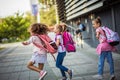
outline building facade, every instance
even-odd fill
[[[92,26],[92,19],[93,19],[99,16],[100,17],[102,21],[102,25],[106,26],[119,33],[120,36],[120,0],[56,0],[58,13],[59,17],[59,19],[60,21],[65,22],[73,27],[77,28],[76,27],[76,23],[75,22],[79,20],[87,27],[87,29],[84,35],[83,36],[85,37],[84,41],[90,45],[92,47],[96,47],[98,43],[98,42],[95,37],[95,31]],[[118,46],[119,50],[120,52],[120,46]]]

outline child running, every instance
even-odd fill
[[[42,35],[47,34],[47,32],[48,30],[46,25],[39,23],[35,23],[31,25],[29,29],[30,34],[31,36],[29,40],[27,41],[22,42],[23,45],[28,45],[32,43],[33,43],[34,48],[32,57],[29,62],[28,61],[27,67],[32,70],[38,72],[40,77],[39,80],[43,80],[43,79],[47,73],[47,72],[43,70],[44,66],[44,64],[47,60],[47,51],[46,50],[42,48],[38,48],[35,44],[39,45],[43,45],[40,39],[37,35]],[[38,67],[34,66],[35,63],[38,64]]]
[[[67,77],[65,73],[66,71],[69,75],[70,79],[72,79],[72,70],[69,69],[62,65],[64,58],[66,55],[66,50],[63,44],[63,42],[62,33],[63,29],[61,25],[55,25],[54,31],[56,34],[55,40],[58,47],[58,53],[56,61],[56,67],[60,69],[62,76],[63,77],[62,80],[67,80]]]
[[[96,48],[98,55],[99,53],[99,57],[98,70],[98,75],[93,76],[93,77],[101,80],[102,78],[103,80],[103,72],[105,59],[107,59],[108,64],[109,62],[110,72],[110,76],[111,74],[110,80],[116,80],[114,73],[114,64],[112,55],[112,51],[116,50],[115,49],[115,48],[108,44],[107,40],[106,35],[102,28],[101,29],[102,24],[100,18],[99,17],[95,19],[92,21],[93,26],[96,30],[96,38],[99,40],[100,44],[98,44],[97,49]]]

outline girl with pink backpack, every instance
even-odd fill
[[[106,58],[109,65],[110,69],[110,73],[111,77],[110,75],[110,80],[116,80],[116,78],[114,74],[114,64],[112,55],[112,51],[116,50],[115,47],[110,45],[107,41],[106,33],[104,31],[101,26],[102,26],[102,24],[100,18],[97,18],[92,21],[93,26],[96,30],[96,37],[99,41],[99,43],[96,49],[97,52],[99,56],[98,70],[98,74],[92,77],[102,80],[100,79],[103,79],[104,65],[105,60]]]
[[[55,25],[54,31],[56,34],[55,40],[58,47],[58,53],[56,61],[56,67],[60,69],[62,76],[63,77],[62,80],[67,80],[67,77],[65,72],[67,72],[71,80],[72,78],[72,70],[68,69],[67,67],[63,66],[63,62],[64,58],[66,55],[66,50],[63,44],[63,40],[62,33],[63,29],[61,25]]]

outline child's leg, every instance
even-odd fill
[[[72,79],[72,71],[67,68],[66,67],[62,65],[64,58],[66,54],[66,52],[62,52],[64,53],[58,53],[57,59],[56,62],[56,68],[57,66],[60,70],[63,78],[67,78],[66,77],[65,71],[66,73],[67,71],[70,76],[70,79]]]
[[[28,68],[37,72],[40,72],[40,69],[35,66],[34,67],[34,62],[30,61],[31,62],[28,62],[27,66]]]
[[[60,69],[61,73],[62,73],[62,77],[66,78],[66,75],[64,70]]]
[[[112,52],[110,50],[107,55],[107,62],[109,63],[110,69],[110,74],[113,75],[114,75],[114,64],[112,56]]]
[[[40,78],[38,79],[43,80],[45,76],[47,73],[46,71],[43,71],[44,65],[44,63],[40,63],[39,62],[38,67],[40,70]]]
[[[38,66],[39,69],[42,70],[43,70],[44,64],[45,63],[39,63]]]
[[[98,73],[99,75],[103,75],[104,63],[105,59],[106,51],[104,51],[100,54],[99,58],[98,67]]]
[[[62,65],[64,58],[66,54],[66,52],[62,53],[58,53],[58,54],[56,62],[56,68],[57,66],[60,70],[63,77],[66,77],[65,72],[66,71],[68,71],[68,69]]]

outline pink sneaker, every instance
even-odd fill
[[[42,70],[41,72],[40,70],[40,76],[39,80],[43,79],[46,75],[47,73],[47,72]]]

